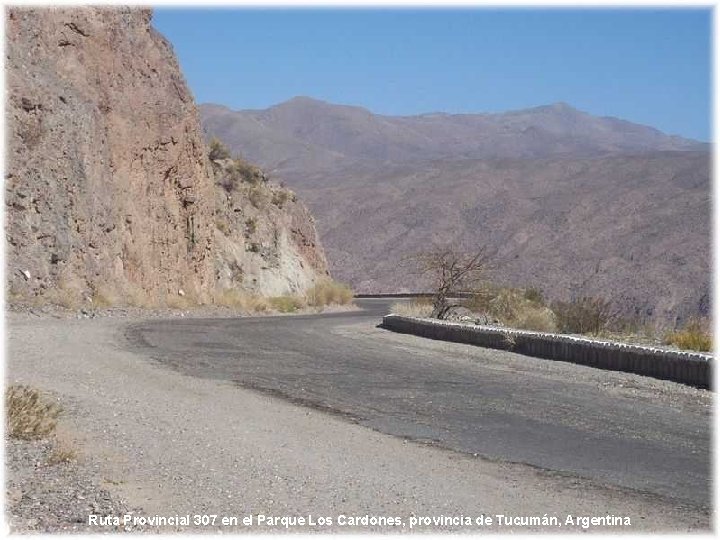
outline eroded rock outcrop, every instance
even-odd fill
[[[255,254],[237,251],[237,245],[223,240],[216,228],[217,187],[200,129],[195,105],[169,43],[151,27],[152,11],[145,9],[115,8],[27,9],[12,8],[7,11],[6,196],[7,283],[10,301],[41,300],[86,301],[94,296],[113,301],[158,305],[181,290],[201,302],[210,300],[216,287],[237,284],[218,271],[217,261],[227,257],[243,268],[246,277],[261,291],[264,274],[253,270]],[[257,217],[263,228],[258,233],[277,231],[283,263],[274,274],[272,292],[297,289],[313,281],[316,271],[325,275],[324,258],[318,243],[304,249],[302,239],[293,239],[293,226],[314,239],[314,229],[305,210],[298,207]],[[301,279],[294,270],[284,273],[286,268],[306,267]],[[260,236],[257,241],[265,245],[268,239]],[[227,220],[231,228],[239,220]]]
[[[240,289],[267,296],[301,292],[312,286],[318,276],[328,276],[327,264],[309,212],[293,192],[277,185],[270,184],[266,175],[260,169],[244,164],[250,170],[243,174],[238,172],[236,166],[243,162],[226,159],[212,161],[216,182],[215,229],[217,286],[219,290]]]

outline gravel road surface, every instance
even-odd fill
[[[314,525],[290,526],[292,532],[408,531],[412,516],[515,516],[514,525],[501,525],[497,517],[481,528],[498,532],[547,530],[569,532],[584,529],[577,516],[628,516],[630,526],[592,526],[591,530],[621,532],[631,530],[676,531],[701,530],[710,528],[709,459],[710,393],[669,382],[397,334],[375,328],[389,302],[361,300],[364,311],[331,315],[232,319],[115,319],[69,320],[10,315],[7,328],[7,381],[30,384],[60,396],[67,413],[62,420],[63,433],[69,433],[98,485],[147,515],[314,516]],[[283,524],[257,525],[251,526],[184,526],[170,530],[258,532],[285,528]],[[342,525],[338,516],[398,516],[401,525]],[[476,528],[456,521],[416,527],[412,530],[465,530]],[[557,516],[560,525],[522,524],[522,517]]]

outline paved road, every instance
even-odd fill
[[[536,359],[505,352],[396,334],[376,327],[392,301],[368,299],[357,301],[364,311],[312,316],[147,321],[130,327],[126,334],[131,348],[181,372],[198,377],[236,381],[239,385],[277,395],[302,405],[328,411],[378,431],[493,459],[521,463],[674,499],[680,505],[705,508],[710,506],[710,393],[674,383],[558,362]]]

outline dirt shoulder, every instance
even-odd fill
[[[615,516],[628,517],[630,525],[590,525],[590,530],[610,532],[708,530],[710,522],[709,513],[679,506],[650,495],[596,485],[577,478],[552,474],[521,465],[502,464],[404,441],[337,418],[223,382],[191,377],[163,368],[147,358],[124,350],[123,329],[138,318],[60,319],[11,314],[7,318],[6,382],[28,384],[57,396],[66,411],[59,425],[70,437],[84,464],[73,473],[126,506],[104,510],[107,515],[134,507],[143,516],[254,516],[253,525],[172,525],[163,530],[255,532],[287,528],[282,522],[257,524],[257,515],[305,517],[307,524],[288,526],[294,532],[408,531],[412,517],[491,517],[493,523],[480,526],[455,519],[413,528],[417,530],[464,530],[577,532],[584,529],[584,517]],[[348,516],[386,517],[384,524],[345,525]],[[555,516],[560,524],[529,523],[531,517]],[[497,515],[512,516],[511,525],[500,524]],[[8,471],[17,457],[9,451]],[[397,518],[400,525],[387,525],[387,518]]]

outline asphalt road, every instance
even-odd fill
[[[396,334],[376,327],[394,300],[365,299],[357,301],[363,311],[323,315],[221,319],[156,320],[132,325],[126,334],[130,348],[180,372],[199,377],[233,381],[244,387],[276,395],[300,405],[320,409],[381,432],[495,460],[523,463],[598,483],[639,490],[697,508],[710,507],[710,393],[674,383],[558,362],[536,359],[505,352]]]

